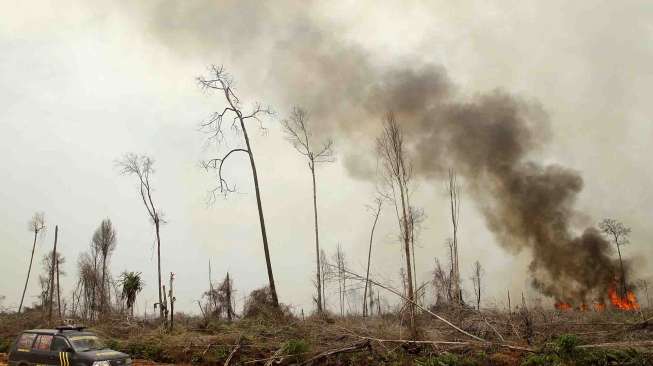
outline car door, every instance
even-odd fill
[[[33,333],[23,333],[18,339],[13,349],[9,355],[9,361],[16,364],[21,363],[33,363],[31,357],[31,353],[32,347],[37,336],[37,334]]]
[[[43,365],[54,365],[59,366],[59,364],[54,362],[50,348],[54,337],[50,334],[39,334],[36,339],[32,348],[30,360],[32,364]]]
[[[51,346],[52,357],[53,357],[56,365],[65,366],[72,366],[72,357],[75,355],[67,351],[71,350],[71,346],[65,338],[61,336],[55,336]]]

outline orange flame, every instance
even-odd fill
[[[627,310],[631,311],[640,309],[636,296],[631,290],[627,290],[625,297],[620,296],[617,292],[616,287],[613,286],[609,291],[608,295],[613,306],[620,310]]]
[[[554,304],[554,305],[557,310],[564,311],[571,310],[572,308],[571,304],[565,302],[559,301]]]
[[[589,310],[589,306],[586,304],[584,303],[579,306],[578,310],[584,312]]]

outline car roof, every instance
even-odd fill
[[[38,334],[57,335],[67,336],[76,335],[94,335],[94,333],[85,331],[71,330],[66,329],[59,331],[61,330],[55,329],[30,329],[32,330],[27,330],[23,332],[26,333],[34,333]]]

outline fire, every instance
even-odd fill
[[[586,304],[584,303],[579,306],[578,310],[584,312],[584,311],[588,311],[589,310],[589,306]]]
[[[572,309],[572,308],[571,304],[565,302],[559,301],[554,304],[554,305],[557,310],[563,311],[567,311]]]
[[[621,296],[617,293],[616,286],[613,286],[609,291],[608,295],[613,306],[620,310],[639,310],[640,306],[638,303],[636,296],[631,290],[627,290],[625,298]]]

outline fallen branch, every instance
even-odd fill
[[[441,345],[448,346],[488,346],[492,345],[509,349],[533,353],[536,352],[534,349],[501,343],[498,344],[489,342],[477,342],[455,341],[432,341],[424,340],[420,341],[416,340],[392,339],[381,339],[370,337],[360,336],[356,336],[360,338],[381,343],[413,344],[427,344],[435,346]]]
[[[362,349],[366,349],[370,347],[370,340],[365,340],[361,341],[355,343],[348,346],[337,349],[330,350],[319,354],[300,364],[301,365],[306,365],[318,360],[324,358],[337,354],[344,353],[349,353],[358,351]]]
[[[505,342],[505,340],[501,334],[497,331],[497,329],[490,324],[485,317],[482,317],[484,321],[495,333],[498,336],[501,341],[501,342]]]
[[[237,343],[237,344],[230,353],[228,357],[225,361],[224,366],[229,366],[230,363],[233,357],[240,348],[241,346],[241,339],[240,337]]]
[[[483,339],[463,330],[441,316],[432,312],[414,301],[406,297],[402,294],[396,290],[395,290],[372,279],[368,279],[369,282],[390,292],[398,296],[404,300],[409,302],[421,310],[435,317],[445,323],[459,332],[471,338],[481,342],[489,342]],[[343,271],[356,279],[363,281],[367,279],[345,268]]]
[[[653,348],[653,341],[629,341],[625,342],[616,342],[596,344],[581,345],[577,348],[618,348],[647,347],[649,350]]]

